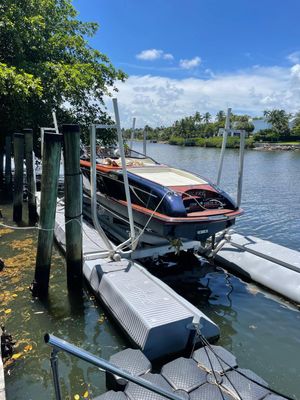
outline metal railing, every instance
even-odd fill
[[[110,373],[125,379],[166,398],[172,400],[182,400],[182,397],[179,396],[142,378],[134,376],[127,372],[119,368],[107,361],[88,352],[53,335],[47,333],[44,337],[45,342],[52,347],[52,350],[50,359],[54,385],[56,398],[58,400],[62,400],[59,382],[58,363],[58,352],[63,351],[87,362]]]

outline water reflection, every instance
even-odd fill
[[[7,400],[53,398],[54,394],[49,361],[50,348],[43,343],[44,332],[53,333],[106,359],[129,344],[98,302],[86,290],[78,297],[70,296],[66,288],[65,265],[60,253],[54,249],[48,304],[32,298],[28,289],[33,277],[35,260],[36,232],[8,232],[4,234],[1,229],[1,257],[8,261],[8,268],[0,272],[1,318],[18,343],[16,351],[22,353],[21,357],[6,368]],[[219,343],[227,348],[237,356],[240,366],[252,369],[277,389],[300,399],[299,377],[300,343],[300,311],[289,303],[253,284],[249,284],[213,265],[191,257],[187,259],[171,260],[153,270],[155,274],[163,279],[180,294],[205,313],[220,326],[221,332]],[[243,206],[247,211],[238,224],[239,231],[272,240],[286,246],[299,250],[300,202],[300,175],[292,172],[300,169],[300,153],[277,154],[246,152]],[[88,390],[92,399],[105,390],[105,375],[96,368],[63,353],[59,357],[60,373],[64,398],[74,398],[75,393],[81,396]],[[183,148],[155,144],[148,146],[149,154],[167,163],[211,177],[215,175],[218,150],[212,149]],[[237,151],[229,151],[226,156],[221,186],[231,194],[235,195],[237,172]],[[1,206],[6,222],[11,223],[12,209],[11,205]],[[32,351],[24,352],[27,345],[32,345]],[[3,312],[11,308],[10,314]]]

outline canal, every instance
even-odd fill
[[[84,290],[82,296],[70,297],[66,289],[65,262],[59,251],[54,248],[49,299],[44,303],[32,298],[28,289],[33,277],[37,235],[36,230],[15,230],[0,228],[0,257],[5,260],[6,267],[0,274],[0,319],[16,342],[15,357],[5,365],[7,400],[38,399],[54,399],[49,359],[50,350],[43,342],[44,332],[50,332],[104,358],[106,358],[129,345],[90,293]],[[235,354],[241,367],[251,369],[266,380],[272,387],[296,399],[300,398],[299,372],[300,368],[300,314],[297,306],[251,283],[247,283],[218,267],[199,262],[196,266],[183,265],[180,277],[169,269],[170,273],[163,271],[154,271],[177,291],[207,314],[221,327],[221,337],[219,343]],[[246,213],[239,219],[236,228],[239,232],[264,238],[300,251],[300,152],[272,152],[246,151],[243,196],[242,205]],[[62,353],[59,357],[63,399],[92,398],[105,391],[105,376],[100,370]],[[214,181],[216,177],[219,149],[188,148],[158,144],[148,144],[148,154],[159,161],[197,173]],[[228,150],[225,157],[221,187],[235,198],[238,163],[238,150]],[[0,221],[8,225],[12,224],[12,206],[1,204],[3,217]],[[142,143],[135,143],[135,150],[142,150]]]

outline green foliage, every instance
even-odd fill
[[[175,145],[186,146],[191,146],[192,141],[194,146],[205,147],[217,148],[221,148],[223,139],[221,136],[217,136],[209,138],[201,138],[189,139],[185,139],[181,137],[172,136],[169,140],[169,144]],[[240,141],[240,137],[227,137],[227,148],[239,148]],[[254,142],[253,138],[246,138],[246,147],[249,148],[253,147]]]
[[[220,110],[216,115],[216,121],[219,123],[225,123],[226,116],[224,111],[222,110]]]
[[[279,140],[279,135],[276,133],[271,129],[263,129],[265,130],[261,130],[254,134],[254,140],[257,141],[274,142]]]
[[[231,126],[235,129],[240,130],[244,130],[249,133],[253,132],[254,128],[255,128],[252,122],[249,122],[250,117],[247,115],[236,115],[232,114],[230,119],[231,121]]]
[[[279,138],[282,135],[286,136],[290,133],[289,126],[289,120],[291,116],[290,114],[286,113],[286,111],[284,110],[274,109],[272,110],[266,110],[265,109],[264,114],[266,121],[272,125],[272,129],[276,135],[277,134]]]
[[[300,112],[299,112],[295,114],[295,117],[293,121],[293,127],[291,133],[291,135],[296,136],[300,136]]]
[[[10,67],[6,64],[0,62],[0,92],[2,96],[7,96],[12,95],[20,97],[26,99],[32,95],[36,95],[37,97],[41,97],[42,93],[42,87],[40,78],[36,78],[31,74],[21,71],[19,73],[15,67]]]
[[[56,109],[59,122],[76,122],[81,124],[85,127],[92,121],[99,121],[107,118],[103,108],[103,95],[110,94],[110,90],[116,90],[113,83],[117,80],[124,80],[126,76],[122,71],[116,70],[105,55],[89,46],[87,38],[94,35],[98,28],[98,24],[87,22],[82,22],[77,19],[77,13],[70,0],[2,0],[0,7],[0,76],[1,132],[8,132],[28,126],[33,127],[52,125],[51,114],[52,110]]]
[[[218,139],[214,139],[220,128],[224,128],[225,122],[225,113],[222,111],[218,112],[216,121],[211,122],[211,114],[207,112],[201,115],[198,111],[192,116],[185,117],[180,120],[176,120],[170,127],[162,127],[152,128],[146,125],[143,129],[135,129],[135,138],[141,140],[143,139],[143,131],[145,130],[147,134],[147,139],[152,140],[167,141],[171,144],[176,144],[188,146],[202,145],[215,147],[219,145]],[[254,129],[254,125],[249,122],[249,116],[245,115],[231,115],[231,121],[236,129],[243,129],[251,133]],[[131,135],[131,129],[124,130],[124,135],[128,140]],[[200,139],[207,139],[209,138],[213,139],[205,141]]]

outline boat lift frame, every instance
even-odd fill
[[[121,128],[117,99],[113,98],[113,103],[115,118],[115,124],[94,124],[90,125],[90,150],[91,164],[90,169],[91,191],[91,215],[94,226],[107,248],[107,251],[86,253],[85,259],[90,260],[109,257],[115,260],[121,259],[121,257],[134,259],[138,259],[150,257],[157,257],[174,251],[171,243],[164,245],[160,245],[142,249],[137,248],[138,242],[138,238],[136,234],[133,217],[129,183],[128,178],[123,140]],[[97,157],[96,144],[96,129],[117,129],[119,150],[121,159],[124,184],[128,211],[128,215],[130,230],[130,237],[122,243],[115,247],[108,238],[99,221],[97,213],[97,182],[96,161]],[[200,242],[194,241],[184,241],[179,250],[191,250],[194,252],[198,251],[200,247]],[[131,247],[130,250],[124,251],[125,247]],[[133,126],[136,124],[134,118]]]

